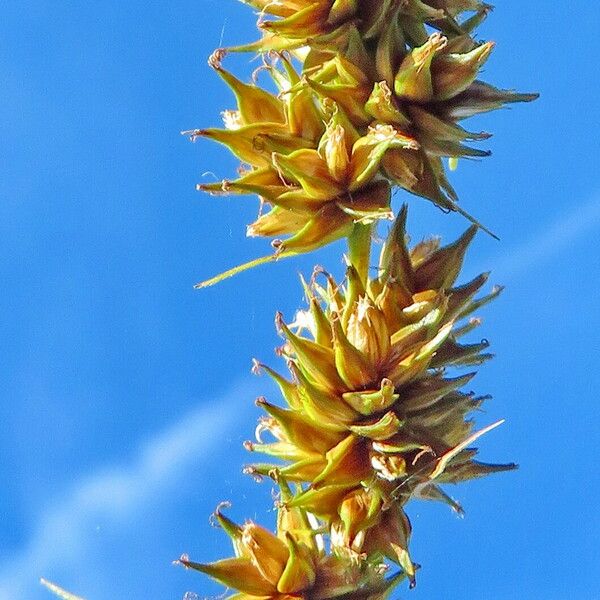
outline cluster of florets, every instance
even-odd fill
[[[439,248],[439,240],[427,240],[409,249],[405,229],[406,211],[404,207],[383,247],[376,276],[363,283],[352,265],[348,267],[344,286],[319,269],[305,289],[310,310],[299,312],[289,327],[278,314],[276,324],[286,341],[280,351],[293,378],[288,381],[266,366],[256,362],[256,371],[264,369],[277,381],[288,406],[284,409],[259,398],[258,404],[268,413],[257,429],[257,442],[247,442],[246,447],[278,459],[278,463],[250,465],[246,471],[296,482],[301,486],[288,504],[312,512],[327,525],[333,545],[368,555],[376,554],[397,562],[411,579],[415,570],[408,556],[409,521],[402,508],[413,497],[441,500],[460,513],[461,507],[441,490],[440,483],[454,483],[516,467],[512,464],[492,465],[474,461],[475,449],[467,447],[479,436],[467,416],[485,400],[461,389],[473,378],[473,371],[448,378],[448,370],[476,366],[489,358],[486,341],[470,344],[461,343],[462,336],[478,326],[479,320],[469,315],[499,293],[499,287],[481,298],[474,297],[487,280],[486,273],[463,285],[455,285],[466,249],[477,229],[473,226],[453,244]],[[262,440],[269,433],[273,441]]]
[[[197,187],[216,193],[256,193],[261,199],[261,216],[248,227],[248,235],[274,237],[277,251],[306,252],[350,233],[353,222],[367,223],[390,216],[390,190],[395,185],[425,198],[444,209],[466,214],[457,204],[457,195],[447,178],[442,158],[484,157],[490,153],[468,144],[489,137],[486,132],[469,132],[458,124],[467,117],[502,107],[506,103],[532,100],[536,96],[498,89],[477,79],[494,46],[476,41],[470,34],[489,11],[489,6],[476,1],[446,2],[285,2],[250,2],[262,11],[260,25],[266,36],[251,48],[266,52],[262,69],[271,74],[277,93],[241,81],[221,67],[226,50],[216,50],[209,62],[232,89],[237,99],[237,109],[223,111],[225,129],[200,129],[187,132],[194,138],[204,136],[225,144],[242,162],[240,178]],[[475,16],[461,21],[461,13],[475,10]],[[264,21],[264,15],[270,13],[283,18]]]

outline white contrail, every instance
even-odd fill
[[[179,483],[191,467],[209,460],[211,451],[229,432],[233,431],[240,420],[248,416],[248,410],[240,410],[236,405],[242,397],[250,405],[252,385],[237,385],[231,392],[203,407],[185,415],[177,422],[142,445],[136,458],[127,466],[116,466],[97,472],[77,482],[64,500],[43,512],[27,545],[10,558],[0,564],[0,600],[24,600],[31,597],[39,586],[39,577],[48,574],[53,567],[75,565],[90,541],[90,531],[94,531],[93,525],[99,518],[126,521],[127,516],[157,501]]]
[[[571,243],[589,233],[600,226],[600,196],[596,195],[591,201],[576,207],[569,207],[569,214],[556,221],[537,235],[521,245],[508,250],[507,252],[490,261],[494,276],[498,276],[504,282],[517,277],[556,255]]]

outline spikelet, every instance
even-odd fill
[[[186,567],[205,573],[228,588],[239,591],[228,598],[238,600],[331,600],[352,598],[358,600],[384,600],[405,575],[400,571],[386,578],[387,566],[380,561],[352,556],[342,552],[326,553],[322,534],[315,529],[315,522],[302,508],[291,508],[281,505],[278,511],[277,532],[273,533],[251,521],[238,525],[225,516],[219,506],[215,514],[215,519],[232,540],[235,557],[206,564],[194,562],[184,555],[177,562]],[[290,499],[292,493],[286,483],[281,481],[282,500]]]
[[[344,54],[337,51],[309,53],[299,74],[287,56],[273,53],[263,61],[279,92],[277,96],[255,84],[246,84],[221,67],[226,50],[217,50],[208,61],[236,95],[237,109],[224,111],[225,129],[199,129],[185,132],[193,138],[206,137],[222,143],[243,162],[239,179],[198,185],[198,189],[214,193],[256,193],[269,210],[248,227],[247,235],[274,237],[277,251],[307,252],[349,234],[354,223],[369,223],[390,216],[390,187],[395,185],[429,200],[445,210],[458,211],[477,225],[481,225],[457,204],[458,197],[446,175],[442,159],[476,158],[490,155],[488,151],[473,147],[471,143],[489,138],[489,133],[467,131],[459,123],[462,119],[512,103],[533,100],[536,94],[520,94],[495,88],[476,79],[495,45],[491,42],[478,44],[468,34],[449,38],[436,31],[416,47],[387,43],[385,52],[370,53],[361,45],[350,47]]]
[[[419,146],[415,140],[389,125],[375,123],[360,134],[334,102],[316,104],[313,90],[304,86],[294,89],[301,81],[288,60],[280,60],[286,68],[283,72],[268,62],[265,66],[281,89],[281,94],[276,96],[254,85],[244,84],[221,67],[222,53],[215,53],[210,62],[233,90],[238,100],[238,110],[224,112],[227,129],[196,130],[188,133],[195,137],[207,137],[223,143],[248,166],[236,180],[197,186],[203,190],[213,193],[256,193],[270,209],[248,227],[248,236],[288,237],[284,240],[278,239],[273,243],[278,251],[308,251],[348,234],[356,222],[366,223],[391,218],[390,201],[390,186],[379,170],[385,153],[394,148],[415,152]]]
[[[428,30],[434,29],[448,36],[454,37],[468,35],[483,21],[492,7],[478,0],[376,0],[310,0],[306,1],[288,0],[243,0],[249,5],[256,9],[259,15],[258,26],[264,36],[260,41],[235,48],[241,51],[257,51],[291,49],[307,46],[317,50],[328,50],[335,48],[344,52],[359,40],[373,52],[377,52],[383,44],[392,40],[395,44],[418,45],[426,39]]]
[[[332,530],[333,539],[356,552],[377,552],[398,562],[411,577],[415,575],[406,551],[411,527],[401,508],[414,496],[444,501],[461,510],[437,484],[461,481],[516,467],[512,464],[490,465],[474,460],[475,450],[467,448],[478,436],[466,416],[485,400],[461,389],[472,379],[474,372],[448,378],[447,370],[452,367],[472,367],[488,359],[487,342],[461,344],[460,336],[477,325],[477,321],[463,322],[473,310],[500,293],[498,288],[484,298],[473,299],[487,279],[486,273],[463,285],[455,285],[467,248],[477,229],[472,227],[453,243],[440,248],[438,240],[428,240],[408,249],[405,226],[407,210],[404,206],[382,250],[377,276],[364,286],[352,264],[348,268],[345,287],[325,274],[325,284],[304,285],[310,306],[289,327],[278,314],[276,325],[287,341],[281,350],[293,377],[289,382],[265,367],[280,385],[288,405],[282,409],[259,398],[258,404],[269,414],[259,424],[261,438],[268,431],[275,441],[245,444],[249,450],[265,453],[284,464],[256,464],[248,472],[269,475],[276,469],[279,477],[306,485],[292,500],[289,506],[302,507],[323,519]]]
[[[387,151],[382,161],[383,173],[390,183],[431,201],[443,209],[463,211],[457,205],[458,196],[448,180],[442,159],[479,158],[489,156],[489,151],[475,147],[471,143],[487,139],[491,135],[484,132],[470,132],[458,123],[465,118],[500,108],[506,104],[534,100],[536,94],[520,94],[496,88],[478,79],[479,72],[493,51],[494,43],[477,43],[468,36],[450,39],[437,32],[427,37],[418,47],[393,49],[379,60],[356,50],[343,54],[324,54],[318,64],[305,68],[303,82],[321,98],[328,98],[335,101],[358,131],[384,124],[419,143],[417,151],[394,147]]]

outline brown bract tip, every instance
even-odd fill
[[[277,312],[275,316],[275,325],[278,332],[278,333],[282,333],[282,332],[284,328],[284,321],[282,312],[278,311]]]
[[[227,53],[227,50],[224,48],[218,48],[209,56],[208,61],[209,66],[217,70],[221,69],[221,64]]]
[[[195,142],[197,138],[202,136],[203,134],[203,130],[199,129],[193,129],[191,130],[185,130],[180,132],[181,135],[189,136],[190,140],[190,141]]]

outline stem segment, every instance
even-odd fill
[[[371,223],[369,224],[355,223],[352,231],[348,239],[349,253],[349,260],[356,270],[364,286],[367,284],[370,258],[371,242],[371,237],[374,225]]]

